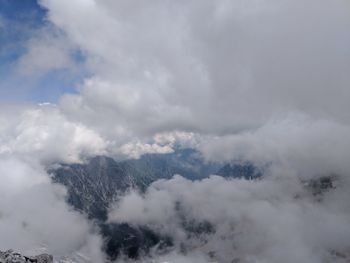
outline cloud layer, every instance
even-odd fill
[[[68,38],[86,54],[88,67],[93,75],[82,84],[79,95],[67,95],[62,98],[61,105],[70,116],[96,126],[103,133],[120,136],[142,135],[175,129],[208,133],[228,133],[259,126],[272,117],[284,116],[290,112],[301,111],[308,115],[349,123],[348,104],[349,62],[350,22],[349,7],[346,1],[280,1],[203,1],[152,1],[140,4],[136,1],[66,1],[44,0],[41,4],[48,9],[48,19],[67,34]]]
[[[332,189],[324,194],[322,201],[317,201],[308,189],[293,177],[288,177],[280,173],[277,177],[264,179],[259,181],[235,180],[228,180],[221,177],[214,176],[208,179],[193,182],[177,176],[168,181],[162,180],[153,184],[143,196],[135,191],[128,194],[118,202],[110,214],[110,220],[114,222],[126,222],[149,227],[155,231],[174,238],[174,249],[164,255],[154,254],[157,260],[167,262],[264,262],[343,262],[341,257],[335,258],[335,253],[347,255],[350,241],[349,218],[350,208],[346,201],[349,197],[347,189],[349,180],[342,181],[337,189]]]

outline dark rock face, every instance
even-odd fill
[[[255,167],[255,166],[250,163],[245,163],[241,164],[227,164],[222,167],[216,174],[227,178],[229,177],[232,178],[238,178],[245,179],[249,180],[256,179],[262,176],[262,172]]]

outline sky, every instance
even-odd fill
[[[350,240],[348,231],[342,231],[349,222],[349,208],[345,201],[348,193],[341,187],[326,203],[316,204],[308,197],[298,202],[294,197],[300,193],[300,182],[323,175],[337,174],[344,186],[348,186],[350,145],[350,6],[348,0],[231,0],[181,0],[177,1],[97,0],[0,0],[0,156],[6,180],[13,188],[4,193],[7,199],[16,198],[25,204],[28,195],[41,200],[43,195],[57,203],[58,211],[74,229],[78,217],[85,222],[70,246],[85,250],[100,241],[84,219],[70,213],[63,201],[64,193],[59,192],[58,199],[42,189],[54,188],[47,180],[47,168],[60,162],[71,163],[82,162],[91,156],[106,155],[116,158],[137,158],[146,153],[170,153],[177,147],[191,147],[197,149],[206,159],[226,162],[249,161],[257,166],[268,167],[272,180],[265,183],[243,186],[242,192],[235,197],[241,183],[233,182],[227,187],[218,178],[193,184],[178,178],[167,182],[157,183],[145,197],[133,192],[111,212],[111,221],[133,220],[162,229],[163,217],[142,217],[134,211],[124,211],[129,203],[144,207],[156,205],[159,194],[168,200],[161,209],[174,213],[171,208],[178,197],[175,189],[197,190],[199,196],[204,196],[209,184],[224,191],[213,192],[213,204],[240,197],[253,212],[246,211],[237,203],[238,217],[248,218],[260,234],[255,217],[264,217],[263,226],[272,219],[257,207],[261,197],[274,216],[284,204],[299,215],[309,206],[314,212],[302,216],[290,217],[291,228],[282,234],[274,233],[268,236],[271,247],[259,247],[264,238],[257,239],[256,247],[241,247],[238,252],[245,256],[258,250],[262,262],[280,262],[289,255],[288,251],[300,252],[301,258],[291,260],[299,262],[320,262],[327,251],[336,248],[343,249],[334,234],[327,244],[315,239],[312,231],[321,233],[323,238],[338,224],[345,244]],[[27,250],[42,239],[36,228],[19,247]],[[192,206],[209,209],[202,201],[190,195],[185,201],[190,211]],[[70,251],[65,245],[66,239],[61,236],[54,245],[56,254]],[[309,223],[320,217],[328,225],[323,229],[318,225],[304,235],[302,230],[309,229]],[[223,233],[233,222],[221,218],[207,218],[215,225],[223,224]],[[19,222],[29,214],[13,213],[5,203],[0,207]],[[195,253],[193,261],[187,260],[176,254],[173,259],[177,262],[204,262]],[[250,228],[242,224],[243,239],[251,240]],[[279,240],[295,232],[299,233],[289,242],[279,244]],[[287,218],[277,216],[275,223],[281,226]],[[20,183],[24,179],[35,183],[28,188]],[[21,228],[14,237],[13,244],[21,238]],[[282,192],[290,186],[290,191],[285,200]],[[0,235],[8,228],[5,222],[0,228]],[[32,186],[41,189],[34,195]],[[50,206],[44,202],[45,211],[50,211]],[[202,211],[196,211],[193,217],[200,215]],[[101,258],[95,250],[93,257]],[[298,245],[299,240],[305,249]]]
[[[74,92],[74,85],[80,79],[81,75],[77,74],[73,76],[66,68],[61,67],[49,69],[45,72],[23,72],[21,64],[21,59],[26,56],[32,42],[39,36],[49,32],[42,32],[50,25],[46,18],[47,10],[40,6],[36,0],[1,0],[0,5],[0,72],[1,76],[0,89],[0,100],[5,103],[8,102],[57,102],[58,98],[65,92]],[[76,61],[82,60],[79,52],[75,50]]]

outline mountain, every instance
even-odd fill
[[[139,173],[146,177],[151,178],[155,180],[162,178],[171,178],[174,174],[179,174],[188,179],[195,180],[202,179],[207,177],[212,174],[216,173],[222,164],[214,162],[206,162],[198,151],[189,148],[185,149],[177,150],[173,153],[161,154],[147,154],[143,155],[140,159],[128,160],[124,162],[128,164],[136,169],[138,173]]]
[[[68,203],[70,204],[76,209],[87,214],[92,219],[97,219],[103,221],[107,219],[107,212],[109,204],[116,200],[116,197],[123,193],[128,189],[132,187],[142,188],[151,182],[148,178],[138,178],[138,173],[126,163],[118,163],[112,159],[107,157],[100,156],[93,158],[85,164],[60,165],[62,166],[60,168],[50,171],[54,182],[65,185],[68,191]]]
[[[192,149],[185,149],[167,154],[148,154],[144,155],[139,159],[133,159],[118,162],[111,158],[103,156],[98,156],[90,159],[87,163],[81,164],[61,164],[59,168],[50,170],[53,181],[64,185],[68,191],[68,203],[78,210],[87,214],[90,218],[106,221],[108,208],[111,203],[117,200],[118,197],[130,188],[136,188],[143,191],[153,182],[159,179],[170,179],[174,174],[179,174],[189,179],[193,180],[205,178],[214,173],[220,168],[221,164],[205,162],[198,152]]]
[[[205,178],[212,174],[216,174],[227,177],[251,179],[261,176],[257,169],[249,163],[224,165],[220,163],[206,162],[198,152],[192,149],[181,149],[169,154],[145,154],[139,159],[134,159],[119,161],[103,156],[94,157],[82,164],[61,164],[58,168],[50,170],[53,182],[64,185],[68,190],[67,202],[77,210],[87,215],[90,219],[95,221],[100,228],[101,233],[105,239],[105,251],[113,260],[121,253],[131,257],[137,257],[141,251],[146,252],[155,245],[159,247],[171,245],[171,239],[157,234],[146,228],[137,227],[126,224],[115,224],[107,223],[108,207],[124,193],[132,188],[145,191],[151,183],[159,179],[169,179],[177,173],[190,180],[197,180]]]

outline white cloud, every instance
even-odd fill
[[[40,2],[48,11],[48,20],[66,35],[67,41],[81,50],[86,57],[86,67],[91,73],[80,86],[78,94],[66,94],[60,99],[59,108],[73,122],[82,123],[108,140],[113,146],[109,153],[125,153],[135,157],[147,152],[170,152],[168,148],[158,144],[155,138],[160,134],[167,134],[175,131],[196,134],[195,137],[214,136],[247,140],[257,140],[260,133],[276,119],[281,120],[280,129],[266,136],[265,146],[271,148],[275,144],[271,136],[280,136],[280,145],[292,143],[289,139],[297,140],[297,146],[313,135],[301,132],[281,138],[290,131],[282,130],[299,124],[294,122],[287,124],[290,115],[299,114],[305,116],[311,123],[324,122],[346,130],[350,123],[348,97],[349,70],[350,16],[347,2],[343,0],[329,1],[325,0],[304,2],[287,0],[281,1],[270,0],[245,2],[240,0],[230,1],[153,1],[142,3],[135,1],[66,1],[44,0]],[[330,130],[327,134],[318,131],[314,126],[318,138],[324,142],[335,139]],[[230,154],[230,158],[240,157],[243,153]],[[301,129],[307,130],[306,120]],[[343,131],[339,136],[346,135]],[[230,152],[239,152],[235,149]]]
[[[94,131],[79,123],[69,121],[59,110],[55,105],[39,105],[22,108],[1,109],[0,114],[0,120],[1,124],[0,133],[0,153],[3,154],[13,155],[41,161],[42,163],[49,164],[55,162],[78,162],[84,157],[102,154],[105,152],[107,143]]]
[[[77,95],[67,95],[62,98],[61,106],[71,117],[97,127],[103,133],[116,137],[122,134],[142,136],[175,129],[203,133],[229,133],[259,126],[273,117],[296,111],[300,111],[313,117],[331,119],[349,124],[348,88],[350,55],[347,47],[350,41],[349,33],[350,17],[347,1],[339,0],[330,2],[325,0],[304,2],[298,1],[255,1],[247,3],[243,1],[179,1],[175,3],[168,1],[149,1],[145,4],[134,1],[65,1],[45,0],[41,3],[48,9],[50,21],[66,33],[69,39],[86,54],[88,67],[93,75],[81,86],[81,93]]]
[[[335,251],[347,254],[350,237],[350,232],[348,227],[349,217],[349,207],[345,200],[349,198],[347,189],[349,180],[342,181],[344,185],[325,194],[323,202],[317,202],[300,182],[291,178],[285,178],[283,174],[279,174],[278,180],[269,178],[260,181],[230,180],[215,176],[205,180],[192,182],[178,176],[170,180],[161,180],[153,184],[144,195],[134,192],[129,193],[116,204],[110,215],[110,220],[116,222],[126,222],[149,227],[157,232],[169,235],[174,238],[174,254],[166,254],[161,256],[162,260],[172,262],[207,262],[214,261],[205,255],[211,252],[217,262],[231,262],[235,259],[244,262],[326,262],[332,258],[331,253]],[[190,233],[183,227],[187,222],[201,223],[206,222],[211,224],[214,231],[200,234]],[[188,252],[188,257],[183,258],[183,249]],[[341,262],[342,258],[335,259],[331,262]]]
[[[100,154],[104,152],[106,144],[101,137],[81,124],[70,122],[54,105],[44,104],[41,105],[3,106],[0,111],[0,174],[1,178],[0,195],[0,244],[1,250],[12,249],[19,251],[26,255],[32,255],[45,252],[53,254],[56,259],[63,256],[74,256],[78,253],[82,253],[96,262],[103,262],[103,256],[101,251],[102,241],[98,235],[85,217],[79,213],[74,211],[65,202],[66,192],[62,186],[53,185],[46,170],[50,164],[57,162],[79,162],[83,158],[92,154]]]
[[[0,246],[2,250],[7,249],[13,249],[28,255],[32,255],[38,253],[46,252],[51,253],[57,258],[72,255],[80,251],[86,253],[86,256],[94,258],[98,262],[102,262],[103,259],[100,248],[102,243],[98,235],[94,234],[92,227],[84,217],[80,214],[71,210],[65,202],[65,190],[60,186],[51,184],[45,171],[43,166],[33,163],[28,163],[13,156],[7,157],[0,155],[0,170],[1,176],[0,197]],[[90,251],[86,250],[90,245]]]
[[[137,143],[128,143],[123,145],[119,148],[119,152],[123,155],[125,156],[129,156],[131,158],[138,158],[142,155],[148,153],[161,153],[159,154],[169,153],[173,152],[173,151],[172,147],[168,145],[162,146],[159,145],[154,143],[151,144],[147,143],[135,142]]]
[[[131,141],[122,145],[115,150],[111,150],[111,153],[132,158],[139,158],[141,155],[149,153],[157,153],[161,154],[174,152],[174,148],[182,147],[183,148],[194,148],[198,144],[197,140],[199,140],[195,134],[186,132],[172,131],[174,132],[167,132],[159,133],[155,134],[152,138],[148,139],[149,142],[145,142],[138,140]],[[109,147],[110,149],[113,147]]]

